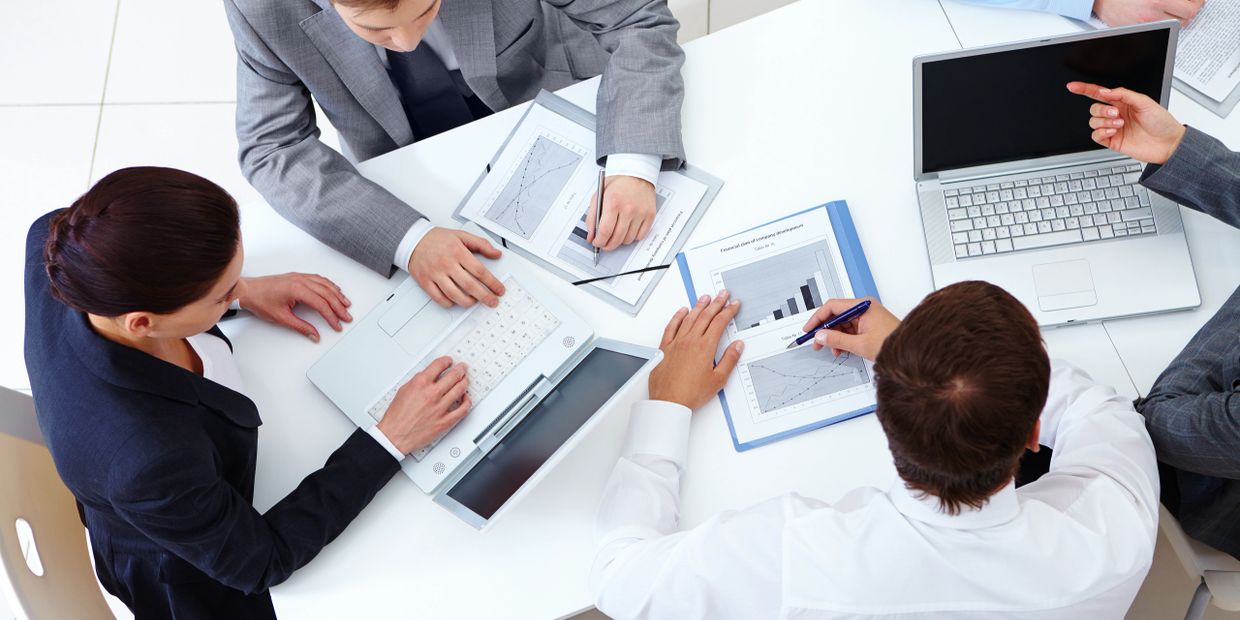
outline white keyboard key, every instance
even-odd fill
[[[1012,239],[1014,250],[1022,250],[1052,246],[1083,241],[1080,230],[1065,230],[1065,231],[1042,234],[1030,235]]]
[[[1013,243],[1011,239],[1006,238],[1002,238],[995,241],[995,247],[998,252],[1009,252],[1013,250]]]
[[[994,241],[984,241],[981,245],[983,254],[993,254],[996,250]]]
[[[1082,229],[1083,237],[1084,241],[1091,241],[1100,239],[1099,229],[1095,227],[1090,227]]]
[[[1121,214],[1123,221],[1129,221],[1152,218],[1152,212],[1150,208],[1139,208],[1141,209],[1124,210]]]

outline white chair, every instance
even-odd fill
[[[1185,533],[1176,519],[1165,507],[1160,506],[1160,527],[1170,543],[1175,553],[1189,574],[1200,581],[1185,616],[1185,620],[1201,620],[1211,603],[1226,611],[1240,611],[1240,560],[1191,538]]]
[[[31,396],[0,387],[0,582],[18,618],[35,620],[54,619],[110,620],[114,618],[99,588],[84,539],[84,530],[72,496],[59,477],[38,428]]]

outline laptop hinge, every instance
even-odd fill
[[[984,170],[970,169],[972,170],[944,172],[939,173],[939,184],[945,184],[976,181],[991,178],[1026,174],[1071,167],[1088,166],[1132,159],[1126,156],[1115,154],[1116,155],[1085,161],[1059,162],[1048,162],[1041,165],[1023,166],[1019,167],[1011,166],[1005,166],[998,168],[989,167]]]
[[[515,400],[480,433],[475,437],[474,444],[485,454],[510,432],[518,424],[553,390],[554,386],[545,376],[540,375]]]

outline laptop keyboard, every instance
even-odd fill
[[[955,187],[943,191],[956,258],[965,258],[1121,237],[1157,234],[1148,191],[1138,184],[1141,168],[1139,164],[1128,164],[1123,166],[966,187]]]
[[[560,325],[560,320],[513,280],[504,281],[506,291],[495,309],[479,305],[450,338],[458,339],[447,354],[455,361],[467,364],[468,394],[475,407],[529,354]],[[381,420],[396,393],[417,372],[411,371],[400,380],[368,410],[369,415],[377,421]],[[419,463],[438,443],[442,436],[411,455]]]

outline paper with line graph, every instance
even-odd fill
[[[722,392],[738,446],[873,406],[875,401],[872,364],[847,352],[836,358],[829,350],[815,351],[809,344],[789,350],[785,347],[801,333],[812,312],[829,299],[856,297],[827,209],[818,207],[682,253],[681,268],[696,294],[716,293],[724,289],[741,302],[740,310],[727,328],[719,351],[738,338],[746,342],[743,356]]]
[[[586,240],[586,217],[598,179],[594,131],[535,102],[517,127],[485,176],[461,206],[460,215],[568,273],[577,280],[641,269],[664,261],[708,190],[707,184],[677,172],[661,172],[656,190],[656,216],[646,240],[600,254],[599,264],[595,266],[592,247]],[[627,303],[636,304],[655,277],[650,273],[609,279],[593,284]]]

